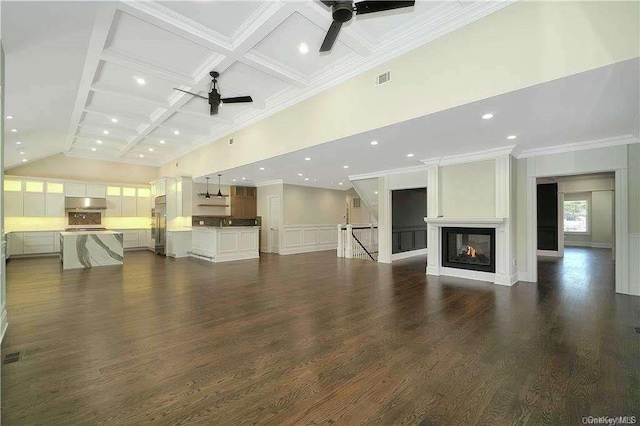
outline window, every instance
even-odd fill
[[[565,200],[563,206],[563,213],[564,233],[589,233],[589,201],[586,199],[572,200]]]

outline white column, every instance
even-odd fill
[[[436,218],[440,216],[439,173],[439,160],[433,161],[425,161],[427,168],[427,218]],[[440,275],[441,258],[440,249],[440,228],[434,225],[428,224],[427,229],[427,250],[428,248],[426,273],[432,275]]]
[[[625,294],[640,295],[640,289],[636,288],[630,288],[629,274],[631,269],[635,267],[638,257],[637,253],[634,253],[634,257],[631,263],[629,263],[629,252],[631,248],[629,244],[628,209],[628,169],[619,169],[615,171],[615,242],[616,260],[615,264],[616,292]]]
[[[392,243],[392,225],[391,202],[391,192],[389,188],[389,175],[385,175],[378,178],[378,262],[383,263],[391,263]]]
[[[353,226],[349,223],[346,227],[344,242],[345,246],[345,257],[348,258],[353,258],[354,253],[353,252],[353,247],[354,241],[352,231],[353,233]]]
[[[370,230],[369,239],[368,250],[371,252],[373,250],[374,246],[374,227],[372,223],[369,224]]]
[[[344,232],[341,230],[343,229],[343,225],[338,225],[337,228],[338,235],[337,240],[338,240],[337,253],[337,257],[344,257]]]
[[[496,228],[495,236],[496,250],[495,256],[496,266],[495,278],[494,283],[504,285],[513,285],[517,280],[517,272],[512,260],[515,256],[515,245],[511,238],[515,238],[515,233],[513,228],[514,220],[511,213],[511,187],[514,182],[511,182],[512,173],[511,166],[511,155],[505,155],[495,158],[495,216],[498,218],[506,218],[505,222]]]

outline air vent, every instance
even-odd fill
[[[232,146],[234,142],[233,138],[230,138],[228,142],[229,147],[231,144]]]
[[[377,76],[376,84],[377,86],[390,82],[391,78],[390,77],[390,71],[388,71],[384,73]]]
[[[21,352],[15,352],[13,353],[7,354],[3,359],[3,364],[7,364],[16,362],[20,361],[22,356]]]
[[[361,199],[359,198],[353,198],[352,203],[354,208],[360,208],[361,204]]]

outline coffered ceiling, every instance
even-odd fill
[[[17,2],[3,5],[3,41],[7,58],[5,111],[15,118],[7,126],[5,167],[61,152],[74,156],[107,160],[159,165],[254,122],[508,5],[509,1],[484,2],[420,1],[412,8],[356,17],[344,27],[332,52],[320,55],[318,49],[331,22],[331,10],[317,1],[270,1],[70,2]],[[172,90],[176,87],[206,95],[211,81],[210,70],[220,71],[219,85],[223,97],[251,95],[253,104],[222,105],[217,116],[209,116],[207,101]],[[308,45],[308,53],[301,53],[301,43]]]

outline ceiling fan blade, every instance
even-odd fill
[[[411,7],[415,5],[415,1],[384,1],[370,0],[366,0],[355,4],[355,11],[357,15],[371,13],[379,12],[401,8]]]
[[[331,7],[336,3],[335,1],[331,1],[321,0],[321,4],[322,3],[327,6],[330,7]]]
[[[320,48],[320,52],[326,52],[331,50],[336,40],[342,25],[342,22],[333,21],[330,27]]]
[[[225,104],[238,103],[246,103],[253,102],[251,96],[242,96],[240,97],[223,98],[222,97],[221,102]]]
[[[210,104],[210,114],[211,116],[219,114],[218,113],[218,109],[219,105],[215,104]]]
[[[203,99],[208,100],[208,98],[198,94],[187,91],[177,88],[172,88],[175,90],[183,92]]]

